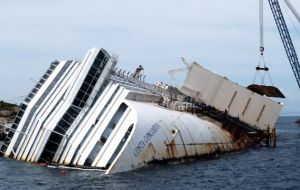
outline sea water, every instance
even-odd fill
[[[297,117],[280,117],[276,125],[277,131],[277,148],[254,148],[232,153],[224,154],[211,159],[194,161],[192,162],[174,165],[158,165],[127,172],[111,175],[106,175],[102,172],[96,171],[83,171],[64,169],[56,169],[44,167],[34,164],[8,159],[0,158],[0,189],[36,189],[40,190],[47,189],[115,189],[229,189],[300,189],[300,126],[294,123]]]

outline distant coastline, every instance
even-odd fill
[[[8,103],[1,100],[0,103],[0,124],[2,124],[2,125],[8,122],[11,122],[14,118],[18,110],[18,108],[19,106],[15,104]]]
[[[6,135],[7,128],[13,121],[15,117],[18,110],[18,105],[9,103],[2,101],[0,101],[0,140],[4,140],[4,139]]]

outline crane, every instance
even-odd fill
[[[287,26],[281,10],[281,8],[278,0],[268,0],[274,19],[282,41],[284,47],[289,61],[293,71],[295,77],[299,88],[300,88],[300,66],[298,57],[294,46]],[[263,1],[265,0],[259,0],[260,2],[260,48],[261,60],[264,62],[263,56],[264,52],[264,39],[263,32],[264,34],[263,27]],[[174,75],[175,73],[180,72],[185,72],[189,70],[190,66],[183,57],[181,58],[186,67],[186,68],[172,70],[168,72],[171,76],[173,80],[175,80]],[[285,2],[300,24],[300,17],[295,8],[294,8],[289,0],[285,0]],[[262,70],[266,72],[270,69],[264,64],[264,67],[261,67],[259,62],[259,64],[256,68],[257,72],[258,71]],[[271,87],[272,91],[276,90],[277,94],[279,93],[274,87]],[[282,93],[280,92],[280,97],[284,97]],[[265,88],[269,88],[270,89],[270,86],[265,86]],[[264,77],[261,79],[264,80]]]
[[[285,2],[288,7],[294,15],[299,23],[300,23],[300,16],[296,9],[294,7],[291,3],[290,0],[285,0]]]
[[[298,57],[294,46],[284,18],[281,9],[280,5],[278,0],[268,0],[274,18],[284,47],[291,66],[295,77],[299,88],[300,88],[300,66]],[[299,15],[288,0],[285,0],[286,3],[298,20],[300,23]],[[261,28],[261,46],[262,48],[263,47],[263,43],[262,30]],[[260,5],[262,11],[262,1],[264,0],[259,0],[261,1]],[[261,27],[262,25],[262,19],[260,19],[261,21]],[[262,52],[263,50],[261,47]]]

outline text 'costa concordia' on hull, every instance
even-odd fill
[[[161,83],[154,85],[146,83],[141,75],[141,66],[132,74],[116,69],[117,60],[103,49],[92,48],[81,61],[53,61],[49,68],[22,103],[12,126],[1,148],[1,154],[5,157],[36,163],[46,163],[51,165],[104,170],[107,174],[131,170],[158,162],[180,162],[207,155],[238,150],[257,144],[269,137],[282,107],[282,105],[266,97],[242,87],[205,69],[195,62],[191,65],[186,79],[181,89],[168,86]]]

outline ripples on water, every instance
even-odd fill
[[[174,165],[162,165],[149,167],[129,172],[107,176],[100,172],[53,169],[42,167],[28,163],[0,158],[0,189],[95,189],[300,189],[300,126],[293,124],[295,117],[283,117],[278,121],[283,124],[277,125],[277,133],[278,137],[277,142],[278,147],[275,149],[260,148],[247,150],[240,152],[226,154],[211,160],[201,160],[189,163]]]

